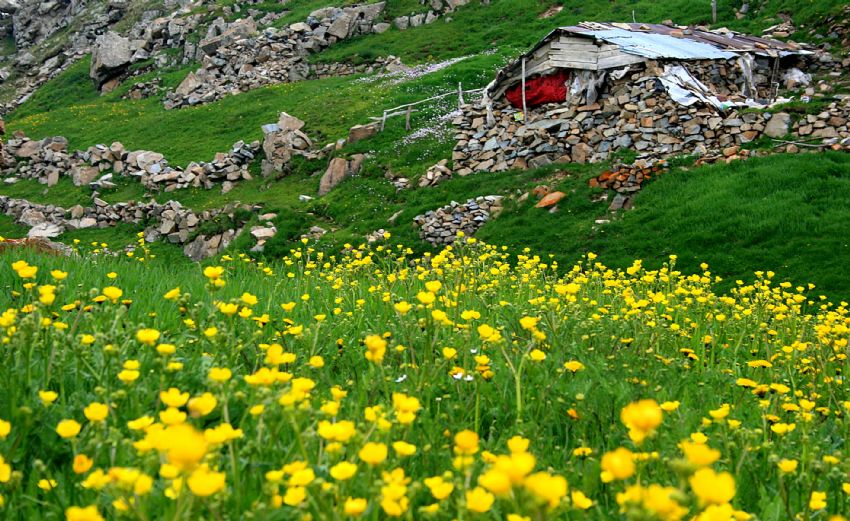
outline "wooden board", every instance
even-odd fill
[[[645,62],[645,59],[641,57],[623,53],[618,56],[609,57],[609,58],[600,59],[597,65],[600,70],[616,68],[622,67],[628,65]]]

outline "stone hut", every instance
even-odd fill
[[[795,43],[744,35],[728,31],[655,24],[586,22],[576,26],[556,28],[527,52],[501,70],[485,90],[481,104],[465,107],[464,114],[453,121],[459,130],[453,157],[453,170],[461,175],[483,170],[495,171],[541,165],[554,161],[601,161],[620,148],[631,148],[640,154],[664,156],[721,148],[757,138],[765,123],[728,117],[740,108],[766,106],[781,101],[781,89],[807,83],[812,79],[800,70],[807,51]]]

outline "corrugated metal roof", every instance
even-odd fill
[[[780,56],[802,52],[796,44],[737,33],[726,30],[707,31],[694,28],[680,27],[658,24],[585,22],[576,26],[561,27],[552,33],[562,32],[591,37],[612,43],[623,45],[624,52],[629,52],[628,42],[633,41],[646,42],[655,55],[646,57],[684,59],[688,58],[673,55],[693,44],[699,44],[693,50],[708,46],[719,52],[725,52],[738,54],[751,53],[773,56]],[[646,50],[639,47],[632,47],[637,51]],[[647,56],[639,52],[635,52],[641,56]],[[702,59],[702,55],[692,59]]]
[[[704,42],[661,34],[644,32],[630,31],[618,28],[612,28],[601,30],[595,30],[579,33],[611,44],[618,45],[623,52],[651,59],[661,59],[659,58],[688,60],[695,59],[732,59],[738,57],[736,53],[723,50]]]

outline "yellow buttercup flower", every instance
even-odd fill
[[[635,443],[640,444],[648,436],[652,434],[655,430],[663,421],[663,413],[661,408],[655,400],[647,399],[632,403],[623,408],[621,412],[621,420],[625,426],[629,429],[629,436]]]
[[[361,498],[356,498],[348,497],[345,501],[343,509],[345,514],[353,517],[360,516],[367,509],[368,503],[367,499]]]
[[[359,458],[366,463],[373,466],[380,464],[387,459],[388,450],[386,445],[382,443],[368,442],[362,447],[358,453]]]
[[[720,451],[714,449],[703,443],[698,443],[684,439],[679,445],[682,451],[689,462],[694,465],[700,467],[708,466],[716,462],[720,457]]]
[[[343,461],[330,468],[329,473],[336,480],[341,481],[345,481],[352,478],[356,473],[358,469],[357,465],[346,461]]]
[[[207,497],[220,491],[225,487],[226,477],[224,473],[211,471],[205,464],[194,471],[187,479],[187,484],[194,495],[201,497]]]
[[[470,511],[480,513],[486,512],[490,510],[495,500],[494,496],[481,487],[477,487],[465,493],[466,506]]]
[[[81,425],[77,422],[73,420],[63,420],[59,422],[56,428],[56,432],[63,438],[71,438],[76,437],[79,433],[81,429]]]
[[[781,459],[777,464],[777,465],[782,473],[789,474],[795,472],[798,466],[798,461],[793,459]]]
[[[736,490],[734,477],[730,473],[726,472],[717,473],[713,469],[707,468],[703,468],[696,471],[689,481],[692,489],[697,496],[703,503],[710,504],[719,504],[728,503],[735,495]]]
[[[101,403],[93,402],[87,406],[84,410],[84,416],[92,422],[101,422],[105,420],[108,415],[109,409],[107,405]]]
[[[824,509],[827,507],[827,501],[826,503],[827,496],[826,492],[818,491],[812,491],[809,501],[809,509],[813,511]]]
[[[377,335],[368,335],[364,341],[367,351],[364,358],[379,365],[383,360],[386,352],[387,342],[381,337]]]
[[[136,336],[137,340],[141,343],[149,346],[153,346],[160,337],[160,332],[154,329],[147,328],[145,329],[141,329],[137,331]]]
[[[104,521],[104,519],[97,510],[97,506],[91,505],[92,506],[82,507],[72,506],[65,510],[66,521]]]
[[[632,476],[635,472],[634,454],[626,448],[621,447],[613,451],[604,454],[601,461],[601,480],[606,483],[616,480],[623,480]]]

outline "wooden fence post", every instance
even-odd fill
[[[522,60],[521,83],[522,100],[523,116],[523,122],[527,124],[527,116],[526,93],[526,60],[524,56]]]
[[[384,131],[385,126],[387,117],[387,112],[388,111],[384,110],[382,118],[380,130],[383,131]]]
[[[460,81],[458,84],[458,108],[460,108],[465,104],[463,96],[462,84]]]
[[[411,116],[412,110],[412,105],[407,106],[406,116],[406,120],[405,127],[406,131],[410,131],[411,128],[410,123]]]

